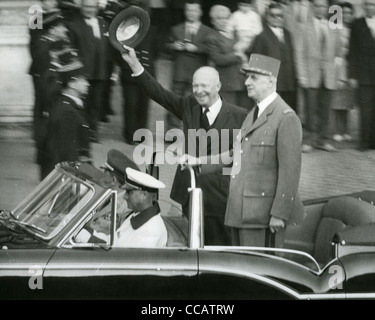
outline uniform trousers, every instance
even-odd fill
[[[128,142],[132,142],[134,133],[139,129],[143,129],[147,127],[147,119],[149,100],[148,96],[145,94],[137,83],[127,82],[122,78],[123,98],[124,96],[123,109],[123,120],[124,118],[123,135],[124,139]]]
[[[267,229],[253,229],[235,228],[231,228],[231,234],[232,246],[239,246],[262,247],[271,247],[270,242],[268,237],[272,232],[266,232]],[[284,243],[285,239],[285,228],[279,231],[275,236],[275,248],[283,248]]]

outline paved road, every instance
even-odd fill
[[[359,152],[351,145],[336,145],[341,149],[335,153],[328,153],[320,150],[309,154],[303,154],[302,173],[300,184],[300,191],[302,199],[309,199],[326,196],[343,194],[367,189],[375,191],[375,151]],[[7,209],[13,209],[38,183],[38,167],[35,163],[35,154],[34,145],[30,137],[30,131],[23,127],[0,127],[0,208]],[[102,124],[100,131],[101,143],[92,145],[92,153],[95,165],[99,166],[105,161],[107,152],[113,148],[117,149],[131,156],[135,148],[122,142],[121,131],[122,122],[121,99],[117,89],[114,98],[114,104],[116,115],[111,117],[111,123]],[[165,111],[159,106],[152,102],[148,123],[149,129],[155,133],[155,123],[164,119]],[[166,166],[161,166],[161,179],[170,187],[174,174],[174,170]],[[168,73],[163,72],[159,80],[167,86],[170,77]],[[169,189],[162,192],[162,197],[167,197]]]

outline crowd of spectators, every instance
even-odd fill
[[[304,128],[303,152],[311,152],[316,148],[331,152],[336,151],[335,144],[353,140],[349,126],[349,111],[355,107],[360,107],[360,133],[358,148],[364,150],[375,148],[375,0],[364,0],[362,18],[354,11],[359,7],[347,2],[332,3],[327,0],[282,0],[278,1],[264,0],[222,1],[172,0],[42,0],[44,15],[43,29],[31,30],[30,50],[33,64],[30,69],[35,89],[34,126],[34,136],[38,147],[43,143],[49,112],[62,90],[55,72],[65,62],[57,58],[67,51],[75,50],[84,67],[86,77],[90,85],[87,95],[84,99],[86,119],[89,126],[89,138],[91,142],[99,142],[100,138],[98,123],[109,121],[112,114],[111,97],[114,81],[119,80],[122,88],[123,98],[123,122],[123,137],[126,143],[134,145],[133,134],[137,129],[146,127],[149,101],[133,80],[129,69],[123,62],[119,53],[110,44],[108,37],[108,28],[115,15],[129,5],[137,5],[148,11],[151,19],[151,26],[148,36],[135,48],[145,68],[153,75],[155,61],[161,57],[173,60],[172,91],[182,96],[191,93],[192,74],[202,66],[212,66],[218,70],[222,84],[221,94],[225,100],[250,111],[254,105],[248,98],[241,67],[253,52],[266,55],[282,61],[277,84],[277,92],[300,116]],[[167,128],[181,127],[180,121],[169,114],[166,119]],[[340,11],[328,10],[333,5],[339,5]],[[43,150],[39,149],[38,161],[43,158]]]

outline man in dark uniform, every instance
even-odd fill
[[[29,48],[32,61],[29,72],[33,79],[34,91],[34,108],[33,112],[34,136],[35,141],[38,141],[39,132],[38,132],[40,120],[45,107],[44,97],[43,94],[45,90],[44,75],[48,72],[50,59],[49,52],[51,44],[55,39],[49,35],[49,30],[61,22],[61,12],[55,7],[57,4],[56,0],[54,5],[52,5],[53,1],[42,1],[43,11],[42,15],[43,19],[43,25],[42,29],[30,29],[30,39]]]
[[[42,176],[46,176],[54,167],[58,163],[68,161],[87,160],[89,156],[89,128],[85,118],[83,98],[88,94],[89,84],[83,72],[84,71],[83,64],[77,59],[56,70],[62,85],[62,94],[50,113],[47,134],[47,153],[49,158],[45,167],[42,167]]]
[[[104,100],[104,93],[107,81],[111,78],[111,65],[110,46],[108,36],[108,22],[98,16],[98,9],[97,0],[82,0],[81,14],[73,20],[68,22],[67,25],[70,31],[72,46],[78,49],[81,58],[84,65],[86,75],[90,85],[90,89],[86,99],[87,109],[86,109],[88,120],[90,127],[90,137],[93,142],[98,142],[97,130],[97,126]]]

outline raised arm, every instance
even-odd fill
[[[175,115],[180,119],[182,119],[184,112],[184,101],[186,98],[181,97],[166,89],[155,79],[146,71],[138,59],[135,52],[133,48],[125,46],[124,45],[124,49],[128,51],[122,52],[122,56],[123,60],[127,63],[133,72],[132,76],[136,79],[137,82],[145,92],[150,98]]]

